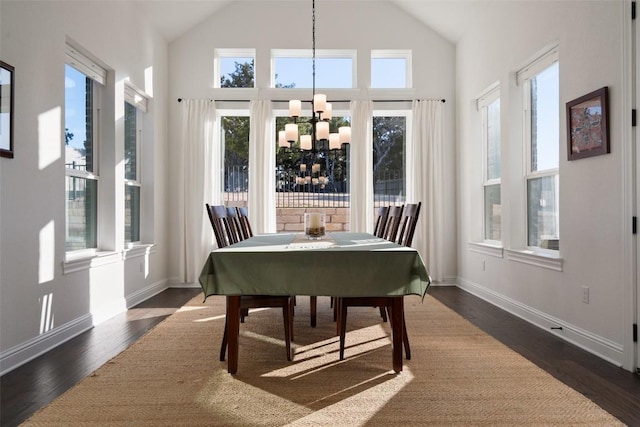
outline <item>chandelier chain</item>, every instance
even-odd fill
[[[316,41],[315,36],[315,21],[316,23],[315,14],[315,0],[312,0],[312,95],[315,95],[315,86],[316,64],[315,60],[316,58],[316,50],[315,45]]]

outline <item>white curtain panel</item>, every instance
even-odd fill
[[[414,237],[413,245],[420,253],[428,268],[432,281],[444,281],[444,175],[443,143],[443,102],[439,100],[417,100],[412,103],[413,118],[412,141],[408,148],[407,156],[410,160],[407,165],[408,186],[407,191],[407,203],[413,203],[422,202],[419,218]]]
[[[270,101],[250,101],[250,119],[249,164],[248,209],[249,217],[254,233],[271,233],[276,231],[275,182],[275,141],[272,110]]]
[[[213,247],[213,234],[205,208],[205,203],[216,205],[221,204],[221,192],[212,190],[221,188],[221,169],[220,140],[214,140],[215,106],[212,100],[193,100],[185,99],[181,102],[182,124],[182,135],[180,143],[180,157],[178,162],[179,198],[179,239],[180,247],[179,278],[184,283],[196,283],[199,275],[209,253]]]
[[[350,230],[356,232],[373,232],[374,219],[373,200],[373,178],[372,174],[373,166],[372,118],[373,110],[373,101],[351,101],[350,106],[352,117],[351,126],[352,132],[350,148],[350,185],[351,191]]]

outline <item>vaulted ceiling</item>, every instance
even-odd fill
[[[396,5],[450,41],[456,43],[477,15],[491,2],[487,0],[388,0]],[[191,28],[206,19],[221,8],[233,1],[246,1],[244,0],[135,0],[136,4],[140,9],[165,37],[168,41],[172,41]],[[292,1],[303,1],[310,2],[310,0],[288,0]],[[349,0],[353,1],[370,1],[368,0]]]

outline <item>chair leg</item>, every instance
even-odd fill
[[[222,341],[220,351],[220,361],[225,361],[226,350],[227,346],[227,323],[225,318],[225,323]]]
[[[387,322],[388,321],[387,314],[385,308],[386,307],[380,306],[379,308],[380,314],[383,320],[383,322]]]
[[[287,358],[287,361],[291,361],[291,309],[290,304],[286,304],[288,305],[282,307],[283,311],[284,326],[285,336],[285,342]]]
[[[340,344],[339,359],[344,360],[345,339],[346,333],[347,305],[340,299],[337,300],[339,307],[340,317],[338,322],[338,326],[340,338]]]
[[[411,360],[411,353],[409,341],[406,326],[406,320],[403,313],[403,344],[405,352],[405,356],[407,360]],[[387,307],[388,314],[388,318],[391,319],[392,318],[391,313],[391,307]]]

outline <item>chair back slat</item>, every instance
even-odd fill
[[[384,238],[389,241],[396,242],[401,219],[404,206],[390,206],[386,225],[384,233]]]
[[[404,246],[411,246],[420,211],[421,205],[421,201],[416,204],[409,204],[405,205],[403,214],[402,219],[401,226],[397,243]]]
[[[384,234],[388,217],[389,211],[389,206],[384,206],[378,208],[378,214],[373,234],[378,237],[384,237]]]
[[[252,237],[253,235],[252,229],[250,223],[248,216],[248,209],[245,207],[236,207],[237,211],[241,229],[243,235],[245,239]]]
[[[227,226],[229,235],[234,243],[244,240],[244,236],[242,232],[239,218],[235,207],[227,207]]]
[[[227,247],[230,243],[225,233],[225,227],[223,223],[223,218],[226,218],[226,210],[224,206],[214,206],[206,204],[206,208],[212,227],[218,248]]]

